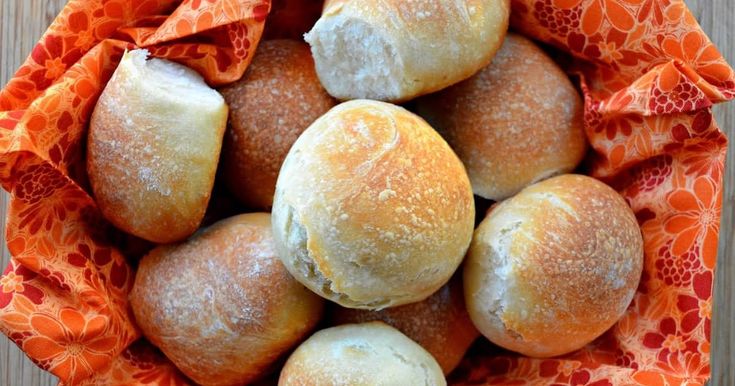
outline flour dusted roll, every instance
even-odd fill
[[[259,213],[241,215],[220,221],[181,244],[161,246],[153,250],[141,260],[130,299],[137,322],[146,337],[163,351],[180,370],[197,383],[205,385],[238,385],[254,381],[269,372],[274,362],[299,342],[318,323],[323,307],[323,300],[293,279],[275,255],[269,214]]]
[[[580,163],[586,151],[586,139],[583,126],[583,101],[566,74],[534,43],[520,35],[509,34],[491,64],[467,80],[434,94],[419,99],[416,104],[418,113],[443,135],[467,167],[474,193],[487,199],[498,200],[511,196],[530,184],[551,176],[570,172]]]
[[[220,90],[230,108],[230,117],[223,147],[222,167],[224,180],[232,193],[242,202],[251,207],[269,209],[272,205],[277,177],[282,163],[291,146],[302,132],[315,120],[336,104],[335,100],[325,92],[317,77],[308,44],[291,40],[273,40],[261,42],[252,61],[243,77],[238,81]]]
[[[320,18],[304,39],[310,43],[321,82],[332,96],[342,100],[364,98],[398,102],[438,90],[467,78],[489,63],[502,41],[507,29],[510,7],[508,0],[434,0],[416,1],[394,0],[335,0],[328,1]]]
[[[105,217],[118,228],[137,236],[158,243],[166,243],[184,239],[197,229],[204,215],[212,189],[227,117],[227,107],[221,95],[207,86],[196,72],[184,66],[162,59],[146,60],[147,50],[136,50],[125,53],[118,67],[102,93],[92,115],[88,137],[87,171],[97,204]]]
[[[301,135],[289,152],[279,174],[273,208],[274,234],[279,256],[295,278],[317,293],[346,307],[376,309],[424,300],[447,282],[462,260],[471,239],[474,219],[474,204],[470,184],[462,164],[443,139],[419,117],[398,106],[376,101],[356,100],[338,105],[316,121]]]
[[[498,204],[487,216],[476,230],[464,267],[465,298],[470,316],[480,332],[497,345],[533,357],[549,357],[564,354],[580,348],[605,332],[622,316],[633,297],[639,282],[643,263],[643,241],[635,216],[622,197],[600,181],[582,175],[561,175],[527,187],[517,195]]]
[[[382,321],[400,331],[423,347],[437,360],[445,375],[450,373],[460,362],[466,351],[479,334],[470,319],[464,304],[464,296],[461,276],[456,275],[451,281],[429,297],[423,301],[377,311],[352,309],[335,306],[331,313],[331,321],[336,324],[357,323],[373,321]]]
[[[281,372],[278,386],[315,385],[325,386],[338,385],[422,385],[433,386],[446,385],[441,368],[428,352],[397,330],[381,322],[360,323],[329,328],[317,332],[297,348],[289,358]]]

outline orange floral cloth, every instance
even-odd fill
[[[512,0],[512,28],[570,54],[565,68],[578,79],[585,96],[585,127],[593,149],[587,163],[589,173],[613,186],[627,198],[641,225],[645,242],[645,268],[639,290],[623,319],[599,339],[578,352],[560,358],[533,359],[479,349],[472,352],[450,379],[454,384],[487,384],[546,385],[703,384],[709,376],[713,271],[716,257],[726,139],[712,118],[711,105],[735,98],[735,75],[680,0]],[[0,280],[0,327],[38,366],[57,375],[64,384],[176,385],[188,382],[164,356],[140,337],[127,303],[136,259],[148,245],[113,229],[102,217],[91,196],[84,168],[85,130],[95,102],[126,48],[145,47],[154,55],[181,62],[199,71],[212,86],[237,80],[246,68],[259,41],[270,6],[269,0],[71,0],[0,95],[0,183],[10,194],[6,240],[13,258]],[[268,36],[288,36],[301,31],[289,22],[274,22]],[[299,0],[274,1],[275,10]],[[291,20],[298,14],[285,9],[282,20]]]

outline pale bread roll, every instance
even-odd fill
[[[491,64],[467,80],[434,94],[418,99],[416,105],[418,113],[440,132],[467,167],[474,193],[487,199],[500,200],[511,196],[530,184],[552,176],[570,172],[580,163],[586,151],[586,138],[583,125],[583,100],[567,76],[543,51],[527,38],[509,33]]]
[[[462,260],[471,239],[474,219],[474,204],[470,184],[462,164],[443,139],[419,117],[398,106],[376,101],[358,100],[338,105],[316,121],[302,134],[290,150],[279,174],[273,208],[274,234],[279,256],[294,277],[315,292],[346,307],[377,309],[423,300],[447,282]]]
[[[327,386],[350,385],[380,386],[397,385],[423,385],[430,386],[447,385],[437,361],[427,351],[394,328],[378,321],[360,324],[350,324],[321,330],[314,334],[292,353],[281,372],[278,384],[282,386],[311,385]]]
[[[303,131],[315,120],[336,104],[319,83],[308,46],[304,43],[291,40],[261,41],[252,62],[243,77],[238,81],[220,90],[230,108],[228,127],[223,146],[222,165],[224,180],[231,192],[243,203],[252,208],[271,209],[278,173],[289,149]]]
[[[275,255],[269,214],[257,213],[236,216],[219,222],[200,232],[182,244],[159,246],[141,260],[130,297],[131,306],[138,324],[146,337],[155,345],[185,374],[197,383],[205,385],[238,385],[254,381],[267,374],[278,359],[304,338],[320,319],[324,301],[293,279]]]
[[[509,0],[430,0],[416,1],[394,0],[338,0],[327,2],[321,17],[304,39],[311,45],[320,81],[331,95],[342,100],[364,98],[398,102],[438,90],[467,78],[488,64],[501,44],[507,30],[510,8]]]
[[[147,50],[127,51],[100,97],[92,115],[87,142],[87,170],[96,201],[103,215],[114,225],[124,231],[153,242],[166,243],[181,240],[196,231],[204,215],[212,189],[227,117],[227,107],[221,95],[207,86],[196,72],[182,65],[162,59],[146,60]]]
[[[477,229],[464,266],[465,299],[470,316],[480,332],[495,344],[531,357],[551,357],[577,350],[605,332],[622,316],[632,299],[641,276],[643,260],[643,241],[634,213],[619,194],[605,184],[590,177],[578,175],[561,175],[527,187],[518,194],[493,208]]]
[[[331,322],[335,324],[360,323],[372,321],[382,321],[400,331],[426,349],[436,360],[442,369],[445,375],[449,374],[459,363],[474,340],[478,337],[479,333],[472,323],[465,307],[461,275],[455,275],[450,282],[423,301],[377,311],[344,308],[339,306],[334,306],[330,313]]]

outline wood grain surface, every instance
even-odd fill
[[[726,386],[735,385],[735,301],[735,290],[732,282],[735,277],[735,251],[731,242],[735,233],[734,221],[735,201],[735,158],[732,144],[728,152],[722,212],[722,220],[715,287],[715,299],[712,344],[712,358],[713,374],[711,384]],[[0,0],[0,84],[4,85],[30,52],[36,41],[64,5],[65,0]],[[735,64],[735,0],[685,0],[706,32],[731,64]],[[37,368],[14,344],[4,337],[0,337],[0,385],[7,386],[26,385],[33,386],[57,384],[57,378]],[[715,116],[720,125],[732,139],[735,126],[735,103],[715,106]],[[8,264],[9,254],[5,246],[5,216],[7,204],[7,195],[3,190],[0,205],[0,239],[2,243],[2,260],[0,264],[0,272]]]

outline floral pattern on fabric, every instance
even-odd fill
[[[735,75],[681,0],[512,0],[511,26],[520,32],[572,55],[566,70],[578,79],[585,98],[585,127],[592,149],[587,165],[590,174],[616,188],[632,206],[644,235],[645,265],[637,294],[625,315],[613,328],[580,351],[555,359],[532,359],[509,354],[475,352],[466,358],[450,379],[453,384],[572,385],[703,385],[709,376],[712,291],[719,225],[726,138],[712,118],[711,105],[735,98]],[[126,300],[135,274],[129,262],[136,244],[109,225],[102,217],[89,191],[83,158],[86,129],[94,104],[126,48],[146,47],[153,56],[167,58],[194,68],[213,86],[237,80],[248,65],[262,33],[270,6],[269,0],[71,0],[0,94],[0,184],[11,193],[6,240],[13,258],[0,280],[0,329],[40,367],[59,376],[63,384],[186,385],[187,379],[159,352],[139,336]],[[281,0],[275,9],[288,21],[298,14],[282,7],[307,4],[312,19],[314,6],[295,0]],[[275,21],[269,34],[277,36],[301,33],[303,28],[279,31]]]
[[[233,81],[241,77],[257,46],[270,5],[268,0],[188,1],[158,0],[73,0],[68,3],[0,94],[0,184],[12,195],[8,210],[6,241],[13,260],[0,279],[0,329],[40,367],[55,374],[65,384],[98,383],[182,384],[185,380],[161,354],[155,354],[145,341],[129,348],[140,336],[129,308],[127,297],[133,282],[134,272],[124,255],[129,237],[116,230],[104,220],[90,194],[83,157],[87,126],[97,99],[125,50],[140,47],[147,48],[152,56],[172,59],[194,68],[213,86]]]
[[[578,77],[585,97],[585,127],[593,152],[587,165],[592,175],[610,184],[624,196],[635,212],[644,237],[644,270],[638,291],[625,315],[611,330],[578,352],[552,359],[534,359],[508,355],[478,355],[465,360],[453,378],[454,384],[573,385],[703,385],[710,375],[709,365],[713,276],[717,251],[725,153],[727,140],[712,117],[711,106],[735,97],[735,74],[700,28],[681,0],[512,0],[511,26],[532,38],[552,45],[573,56],[567,72]]]

